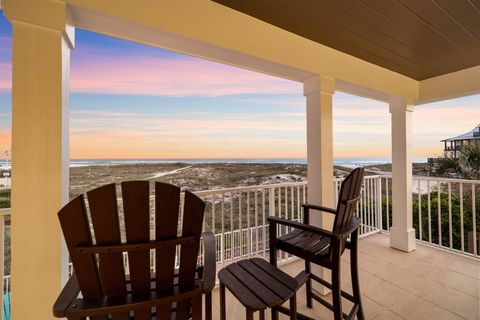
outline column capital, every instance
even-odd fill
[[[314,93],[321,93],[319,92],[325,93],[334,94],[335,90],[335,79],[330,77],[320,75],[316,75],[309,78],[303,81],[304,85],[304,96],[310,95]]]
[[[28,0],[1,0],[5,16],[13,24],[17,22],[30,24],[62,32],[65,40],[71,49],[74,49],[75,39],[75,29],[73,26],[71,14],[65,2],[57,0],[38,0],[34,1]]]
[[[415,108],[415,106],[412,101],[401,97],[396,97],[391,99],[390,98],[389,107],[389,111],[390,113],[399,112],[413,112]]]

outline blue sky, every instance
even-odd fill
[[[305,157],[305,103],[301,84],[164,50],[84,31],[76,30],[76,45],[71,58],[71,158],[123,158],[232,157]],[[334,95],[334,152],[336,157],[390,157],[390,117],[387,104],[339,93]],[[480,120],[480,95],[417,107],[414,113],[414,156],[425,157],[441,153],[442,145],[438,140],[471,130]],[[11,26],[0,14],[0,150],[9,149],[11,114],[10,80],[11,74]]]

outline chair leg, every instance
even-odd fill
[[[308,275],[308,277],[306,283],[306,298],[307,306],[308,308],[312,308],[313,304],[312,303],[313,299],[312,298],[312,281],[310,276],[311,272],[311,264],[309,261],[305,260],[305,270]]]
[[[203,316],[202,311],[202,295],[198,295],[192,299],[192,320],[201,320]]]
[[[226,320],[226,309],[225,292],[225,285],[221,283],[220,284],[220,319],[222,320]]]
[[[351,270],[352,288],[353,296],[355,301],[358,305],[357,318],[359,320],[364,320],[365,318],[361,298],[359,282],[358,263],[358,230],[352,234],[351,241],[350,260]]]
[[[213,293],[209,292],[205,294],[205,319],[208,320],[212,320],[212,294]]]
[[[297,308],[296,293],[294,293],[294,294],[290,299],[290,320],[297,320]]]
[[[332,298],[333,306],[334,320],[343,320],[342,308],[341,293],[341,256],[340,249],[337,245],[337,250],[333,249],[338,252],[333,254],[333,258],[332,279]]]

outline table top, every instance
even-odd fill
[[[239,301],[247,308],[255,310],[260,310],[281,305],[294,294],[298,287],[297,281],[286,273],[273,266],[265,260],[260,258],[251,258],[253,259],[244,260],[231,264],[219,271],[218,276],[221,283],[226,286]]]

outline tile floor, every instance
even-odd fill
[[[480,319],[480,260],[462,256],[417,243],[417,249],[409,254],[389,248],[389,236],[384,234],[376,234],[362,239],[359,243],[359,260],[361,289],[366,319],[383,320],[410,319],[414,320],[433,319],[437,320],[448,319],[462,319],[475,320]],[[297,294],[299,311],[317,319],[333,319],[332,313],[318,303],[314,303],[314,309],[307,309],[305,301],[305,292],[302,287]],[[245,319],[245,313],[244,309],[231,294],[227,293],[227,320]],[[342,283],[343,289],[351,293],[348,253],[343,256]],[[294,276],[302,269],[303,263],[297,260],[282,266],[282,270]],[[219,302],[218,289],[215,289],[213,299],[214,319],[219,319]],[[351,304],[344,299],[344,305],[347,309]],[[285,315],[279,319],[289,319]],[[266,319],[270,318],[269,311]]]

